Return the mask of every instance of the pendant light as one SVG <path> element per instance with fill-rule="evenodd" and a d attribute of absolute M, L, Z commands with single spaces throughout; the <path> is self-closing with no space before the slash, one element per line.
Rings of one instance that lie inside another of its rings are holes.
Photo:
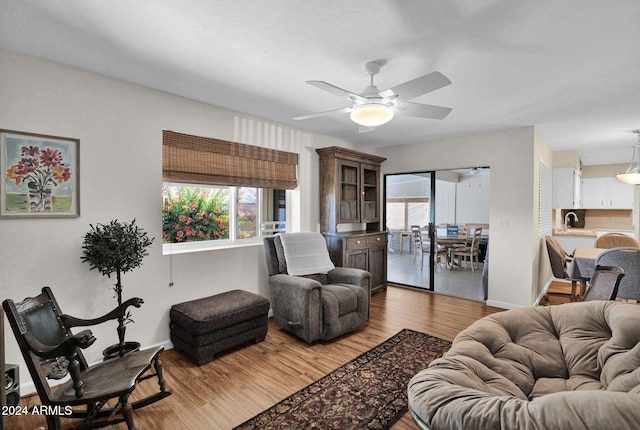
<path fill-rule="evenodd" d="M 623 182 L 634 185 L 640 184 L 640 130 L 633 131 L 638 135 L 638 143 L 632 148 L 634 149 L 632 161 L 629 167 L 625 173 L 621 173 L 616 175 L 617 178 Z"/>

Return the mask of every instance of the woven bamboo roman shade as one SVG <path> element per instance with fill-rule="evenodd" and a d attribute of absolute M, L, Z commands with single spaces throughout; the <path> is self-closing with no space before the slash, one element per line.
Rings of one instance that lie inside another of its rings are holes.
<path fill-rule="evenodd" d="M 236 186 L 249 186 L 278 189 L 294 189 L 297 185 L 296 171 L 298 159 L 298 154 L 210 138 L 196 136 L 163 130 L 163 181 L 168 182 Z"/>

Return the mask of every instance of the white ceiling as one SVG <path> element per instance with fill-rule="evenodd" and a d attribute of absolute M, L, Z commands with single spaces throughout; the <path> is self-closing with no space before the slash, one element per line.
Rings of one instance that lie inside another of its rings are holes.
<path fill-rule="evenodd" d="M 636 136 L 631 132 L 640 126 L 640 0 L 351 0 L 347 1 L 317 0 L 121 0 L 99 1 L 75 0 L 0 0 L 0 48 L 34 56 L 350 141 L 372 147 L 420 142 L 535 124 L 553 150 L 577 149 L 584 164 L 630 163 Z M 381 90 L 436 70 L 450 78 L 453 84 L 412 101 L 452 107 L 454 111 L 443 121 L 398 117 L 372 132 L 361 134 L 345 113 L 303 121 L 291 120 L 296 116 L 345 107 L 344 100 L 304 83 L 308 80 L 323 80 L 359 94 L 369 83 L 363 64 L 376 58 L 388 61 L 375 80 Z"/>

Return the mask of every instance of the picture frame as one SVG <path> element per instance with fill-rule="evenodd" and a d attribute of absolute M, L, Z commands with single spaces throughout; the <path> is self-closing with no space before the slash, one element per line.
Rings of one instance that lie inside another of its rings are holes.
<path fill-rule="evenodd" d="M 79 159 L 80 139 L 0 129 L 0 171 L 2 175 L 0 181 L 0 218 L 63 218 L 80 216 L 80 171 Z"/>

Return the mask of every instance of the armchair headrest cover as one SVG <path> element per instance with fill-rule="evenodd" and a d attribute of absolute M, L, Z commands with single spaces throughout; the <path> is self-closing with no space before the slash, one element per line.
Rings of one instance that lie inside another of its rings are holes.
<path fill-rule="evenodd" d="M 326 241 L 323 235 L 319 233 L 307 232 L 301 232 L 299 233 L 283 233 L 278 235 L 280 239 L 284 252 L 286 261 L 287 271 L 289 275 L 300 276 L 315 274 L 326 273 L 335 268 L 329 256 Z"/>

